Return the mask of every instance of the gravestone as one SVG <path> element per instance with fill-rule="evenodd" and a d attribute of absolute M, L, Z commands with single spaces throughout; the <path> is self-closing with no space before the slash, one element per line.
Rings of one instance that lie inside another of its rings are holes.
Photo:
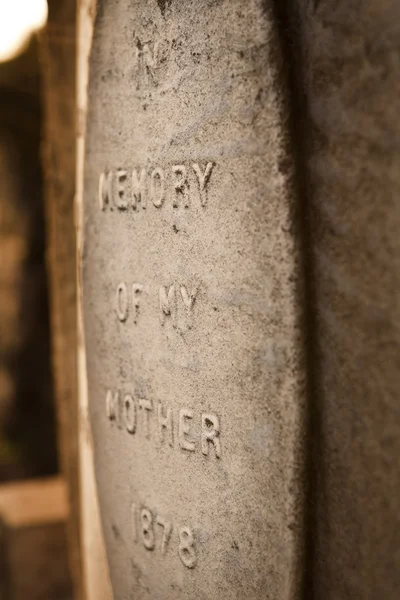
<path fill-rule="evenodd" d="M 297 598 L 302 569 L 305 382 L 303 359 L 301 264 L 292 160 L 289 152 L 286 97 L 279 40 L 271 7 L 260 0 L 221 2 L 169 2 L 99 1 L 90 64 L 84 193 L 83 301 L 91 427 L 93 432 L 96 476 L 109 564 L 115 598 L 178 600 L 186 598 L 253 599 Z"/>

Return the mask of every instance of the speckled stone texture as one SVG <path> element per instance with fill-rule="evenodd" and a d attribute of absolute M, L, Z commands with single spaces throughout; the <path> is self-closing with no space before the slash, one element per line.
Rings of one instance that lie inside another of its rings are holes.
<path fill-rule="evenodd" d="M 396 600 L 400 595 L 400 413 L 399 390 L 400 346 L 400 76 L 400 4 L 389 0 L 323 0 L 293 3 L 293 28 L 301 49 L 301 60 L 297 64 L 299 91 L 305 94 L 307 118 L 303 132 L 304 167 L 308 180 L 308 193 L 313 297 L 311 301 L 316 323 L 313 339 L 313 374 L 316 387 L 312 400 L 313 412 L 314 468 L 311 541 L 308 597 L 326 600 L 366 599 Z"/>
<path fill-rule="evenodd" d="M 84 205 L 83 297 L 90 409 L 101 512 L 115 598 L 143 600 L 293 600 L 299 597 L 304 539 L 303 522 L 305 379 L 302 321 L 303 294 L 300 243 L 296 219 L 297 199 L 294 189 L 280 43 L 272 3 L 258 0 L 156 2 L 103 0 L 99 3 L 93 43 L 89 92 Z"/>

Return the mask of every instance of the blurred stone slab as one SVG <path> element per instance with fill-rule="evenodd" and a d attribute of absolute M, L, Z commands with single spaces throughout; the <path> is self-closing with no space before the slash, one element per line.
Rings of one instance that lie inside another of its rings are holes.
<path fill-rule="evenodd" d="M 308 185 L 312 286 L 315 345 L 312 349 L 316 389 L 313 398 L 314 479 L 310 489 L 316 493 L 311 499 L 313 525 L 311 534 L 313 548 L 310 565 L 311 597 L 326 600 L 343 600 L 348 598 L 398 600 L 400 593 L 400 413 L 399 407 L 400 369 L 400 85 L 399 71 L 400 5 L 394 0 L 320 0 L 293 3 L 295 24 L 292 30 L 299 34 L 300 52 L 294 58 L 306 103 L 303 156 Z"/>
<path fill-rule="evenodd" d="M 69 600 L 72 596 L 66 544 L 65 525 L 68 512 L 65 486 L 63 480 L 59 478 L 26 481 L 0 486 L 0 600 Z"/>

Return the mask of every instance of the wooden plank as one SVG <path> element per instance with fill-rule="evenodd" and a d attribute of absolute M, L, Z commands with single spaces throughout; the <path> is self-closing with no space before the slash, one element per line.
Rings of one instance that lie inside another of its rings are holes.
<path fill-rule="evenodd" d="M 72 600 L 72 589 L 67 554 L 66 525 L 68 514 L 68 503 L 66 486 L 63 478 L 48 478 L 31 480 L 0 486 L 0 544 L 1 548 L 0 559 L 0 595 L 3 600 L 48 600 L 53 597 L 59 600 Z"/>
<path fill-rule="evenodd" d="M 52 335 L 53 359 L 59 438 L 59 451 L 62 469 L 68 484 L 69 503 L 71 508 L 68 523 L 69 555 L 77 599 L 81 598 L 80 520 L 79 497 L 78 420 L 76 350 L 77 345 L 76 306 L 76 241 L 74 215 L 76 138 L 75 109 L 76 55 L 76 0 L 50 0 L 48 23 L 40 39 L 44 105 L 44 141 L 43 146 L 47 223 L 48 261 L 50 281 L 51 327 Z"/>

